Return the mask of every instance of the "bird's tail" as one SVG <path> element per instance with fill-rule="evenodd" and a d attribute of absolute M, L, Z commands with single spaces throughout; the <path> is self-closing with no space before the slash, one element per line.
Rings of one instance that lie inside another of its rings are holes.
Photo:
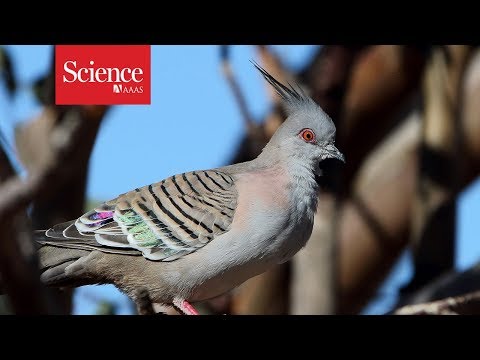
<path fill-rule="evenodd" d="M 91 251 L 78 249 L 65 248 L 46 244 L 39 247 L 38 254 L 41 274 L 40 278 L 43 283 L 48 286 L 68 287 L 84 285 L 90 283 L 83 277 L 79 276 L 78 271 L 71 271 L 73 265 L 81 259 L 89 255 Z"/>
<path fill-rule="evenodd" d="M 141 252 L 132 248 L 112 247 L 99 244 L 95 239 L 95 235 L 91 234 L 87 235 L 78 231 L 74 220 L 58 224 L 47 230 L 38 230 L 34 232 L 34 236 L 38 249 L 37 251 L 39 259 L 41 275 L 41 281 L 48 286 L 63 287 L 78 286 L 96 283 L 100 283 L 98 279 L 93 279 L 89 273 L 87 263 L 91 258 L 87 258 L 93 251 L 98 250 L 105 253 L 110 253 L 140 256 Z M 2 285 L 0 280 L 0 295 L 2 292 Z"/>
<path fill-rule="evenodd" d="M 40 278 L 43 283 L 48 286 L 61 287 L 79 286 L 89 284 L 85 277 L 79 276 L 78 271 L 69 271 L 68 267 L 84 257 L 89 255 L 91 251 L 72 248 L 65 248 L 39 242 L 36 242 L 40 269 Z M 6 294 L 2 279 L 0 277 L 0 295 Z M 43 238 L 45 231 L 39 231 L 34 234 L 41 241 Z"/>
<path fill-rule="evenodd" d="M 60 237 L 57 239 L 46 234 L 49 231 L 41 230 L 36 230 L 34 235 L 38 248 L 37 252 L 39 260 L 41 276 L 41 280 L 45 285 L 52 286 L 66 287 L 73 286 L 80 286 L 82 282 L 86 284 L 85 279 L 81 280 L 76 271 L 70 271 L 69 267 L 82 258 L 89 255 L 91 251 L 84 249 L 75 248 L 75 246 L 67 246 L 71 244 L 65 244 L 65 239 Z M 65 226 L 69 225 L 65 222 Z"/>

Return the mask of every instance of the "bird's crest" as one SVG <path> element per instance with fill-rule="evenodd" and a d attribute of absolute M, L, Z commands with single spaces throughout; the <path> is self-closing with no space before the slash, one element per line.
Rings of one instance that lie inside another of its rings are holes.
<path fill-rule="evenodd" d="M 296 84 L 298 91 L 289 83 L 287 81 L 288 87 L 283 84 L 276 79 L 255 61 L 251 60 L 252 63 L 255 67 L 263 76 L 268 83 L 274 88 L 277 93 L 286 103 L 288 112 L 292 112 L 299 109 L 300 107 L 304 107 L 310 105 L 316 105 L 314 101 L 306 94 L 298 84 Z"/>

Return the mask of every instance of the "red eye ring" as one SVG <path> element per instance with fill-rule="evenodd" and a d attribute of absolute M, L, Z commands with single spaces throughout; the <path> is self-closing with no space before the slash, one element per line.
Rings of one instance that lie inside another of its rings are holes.
<path fill-rule="evenodd" d="M 303 129 L 300 133 L 300 137 L 305 141 L 309 143 L 314 143 L 316 138 L 315 134 L 313 131 L 313 130 L 306 128 L 308 129 Z"/>

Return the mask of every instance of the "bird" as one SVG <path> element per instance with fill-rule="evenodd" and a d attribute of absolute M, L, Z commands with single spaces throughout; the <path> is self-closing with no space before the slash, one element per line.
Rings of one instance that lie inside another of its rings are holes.
<path fill-rule="evenodd" d="M 325 159 L 335 159 L 345 163 L 344 155 L 335 146 L 336 128 L 331 118 L 298 84 L 282 84 L 253 60 L 253 65 L 280 96 L 286 108 L 286 118 L 256 158 L 249 161 L 211 169 L 192 171 L 174 175 L 152 184 L 133 189 L 99 205 L 76 219 L 56 225 L 46 230 L 35 230 L 41 271 L 40 279 L 46 286 L 63 287 L 75 287 L 91 284 L 113 284 L 136 302 L 139 289 L 146 289 L 153 303 L 172 306 L 184 315 L 199 315 L 192 303 L 216 297 L 232 290 L 250 278 L 266 271 L 275 265 L 286 262 L 305 246 L 311 234 L 318 202 L 319 186 L 317 179 L 325 175 L 321 165 Z"/>

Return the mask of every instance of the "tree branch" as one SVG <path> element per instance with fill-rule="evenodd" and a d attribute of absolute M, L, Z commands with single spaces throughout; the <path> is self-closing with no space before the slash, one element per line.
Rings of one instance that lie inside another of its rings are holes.
<path fill-rule="evenodd" d="M 82 118 L 79 108 L 68 108 L 62 115 L 62 119 L 52 133 L 50 145 L 52 149 L 48 158 L 28 175 L 25 180 L 17 176 L 11 177 L 5 181 L 0 190 L 0 269 L 4 288 L 9 296 L 13 310 L 18 314 L 34 313 L 38 314 L 51 313 L 58 313 L 56 305 L 39 280 L 39 270 L 35 244 L 31 236 L 30 227 L 25 216 L 25 209 L 29 205 L 36 195 L 55 183 L 63 172 L 62 166 L 66 157 L 71 153 L 80 140 L 81 130 L 89 125 Z"/>
<path fill-rule="evenodd" d="M 423 110 L 422 137 L 419 149 L 420 160 L 418 176 L 412 209 L 412 226 L 411 243 L 413 247 L 414 277 L 404 291 L 414 291 L 453 267 L 455 248 L 455 225 L 456 211 L 455 196 L 458 192 L 462 175 L 460 170 L 465 149 L 461 148 L 461 124 L 460 113 L 463 76 L 471 54 L 471 46 L 457 46 L 450 48 L 444 46 L 434 48 L 427 64 L 423 82 Z"/>
<path fill-rule="evenodd" d="M 344 191 L 348 191 L 353 180 L 364 159 L 393 128 L 407 116 L 415 100 L 415 96 L 419 86 L 426 56 L 424 50 L 411 46 L 387 45 L 369 46 L 360 54 L 354 64 L 345 100 L 342 125 L 337 134 L 338 140 L 342 145 L 341 149 L 344 153 L 347 160 L 342 174 L 345 187 Z"/>
<path fill-rule="evenodd" d="M 450 297 L 440 300 L 428 303 L 405 306 L 394 311 L 394 315 L 480 315 L 480 291 L 470 293 L 455 297 Z"/>
<path fill-rule="evenodd" d="M 243 119 L 246 130 L 249 134 L 257 129 L 253 121 L 244 96 L 238 83 L 234 75 L 232 67 L 230 61 L 230 47 L 226 45 L 222 45 L 220 48 L 221 61 L 221 65 L 222 71 L 225 77 L 227 82 L 230 87 Z"/>
<path fill-rule="evenodd" d="M 36 194 L 50 184 L 48 180 L 51 180 L 61 172 L 62 162 L 74 148 L 78 141 L 78 136 L 81 132 L 82 128 L 86 127 L 86 123 L 82 123 L 81 115 L 78 107 L 66 112 L 64 120 L 54 129 L 50 144 L 52 148 L 51 156 L 42 164 L 28 176 L 25 181 L 18 177 L 7 180 L 0 190 L 0 219 L 7 214 L 17 211 L 28 205 Z"/>

